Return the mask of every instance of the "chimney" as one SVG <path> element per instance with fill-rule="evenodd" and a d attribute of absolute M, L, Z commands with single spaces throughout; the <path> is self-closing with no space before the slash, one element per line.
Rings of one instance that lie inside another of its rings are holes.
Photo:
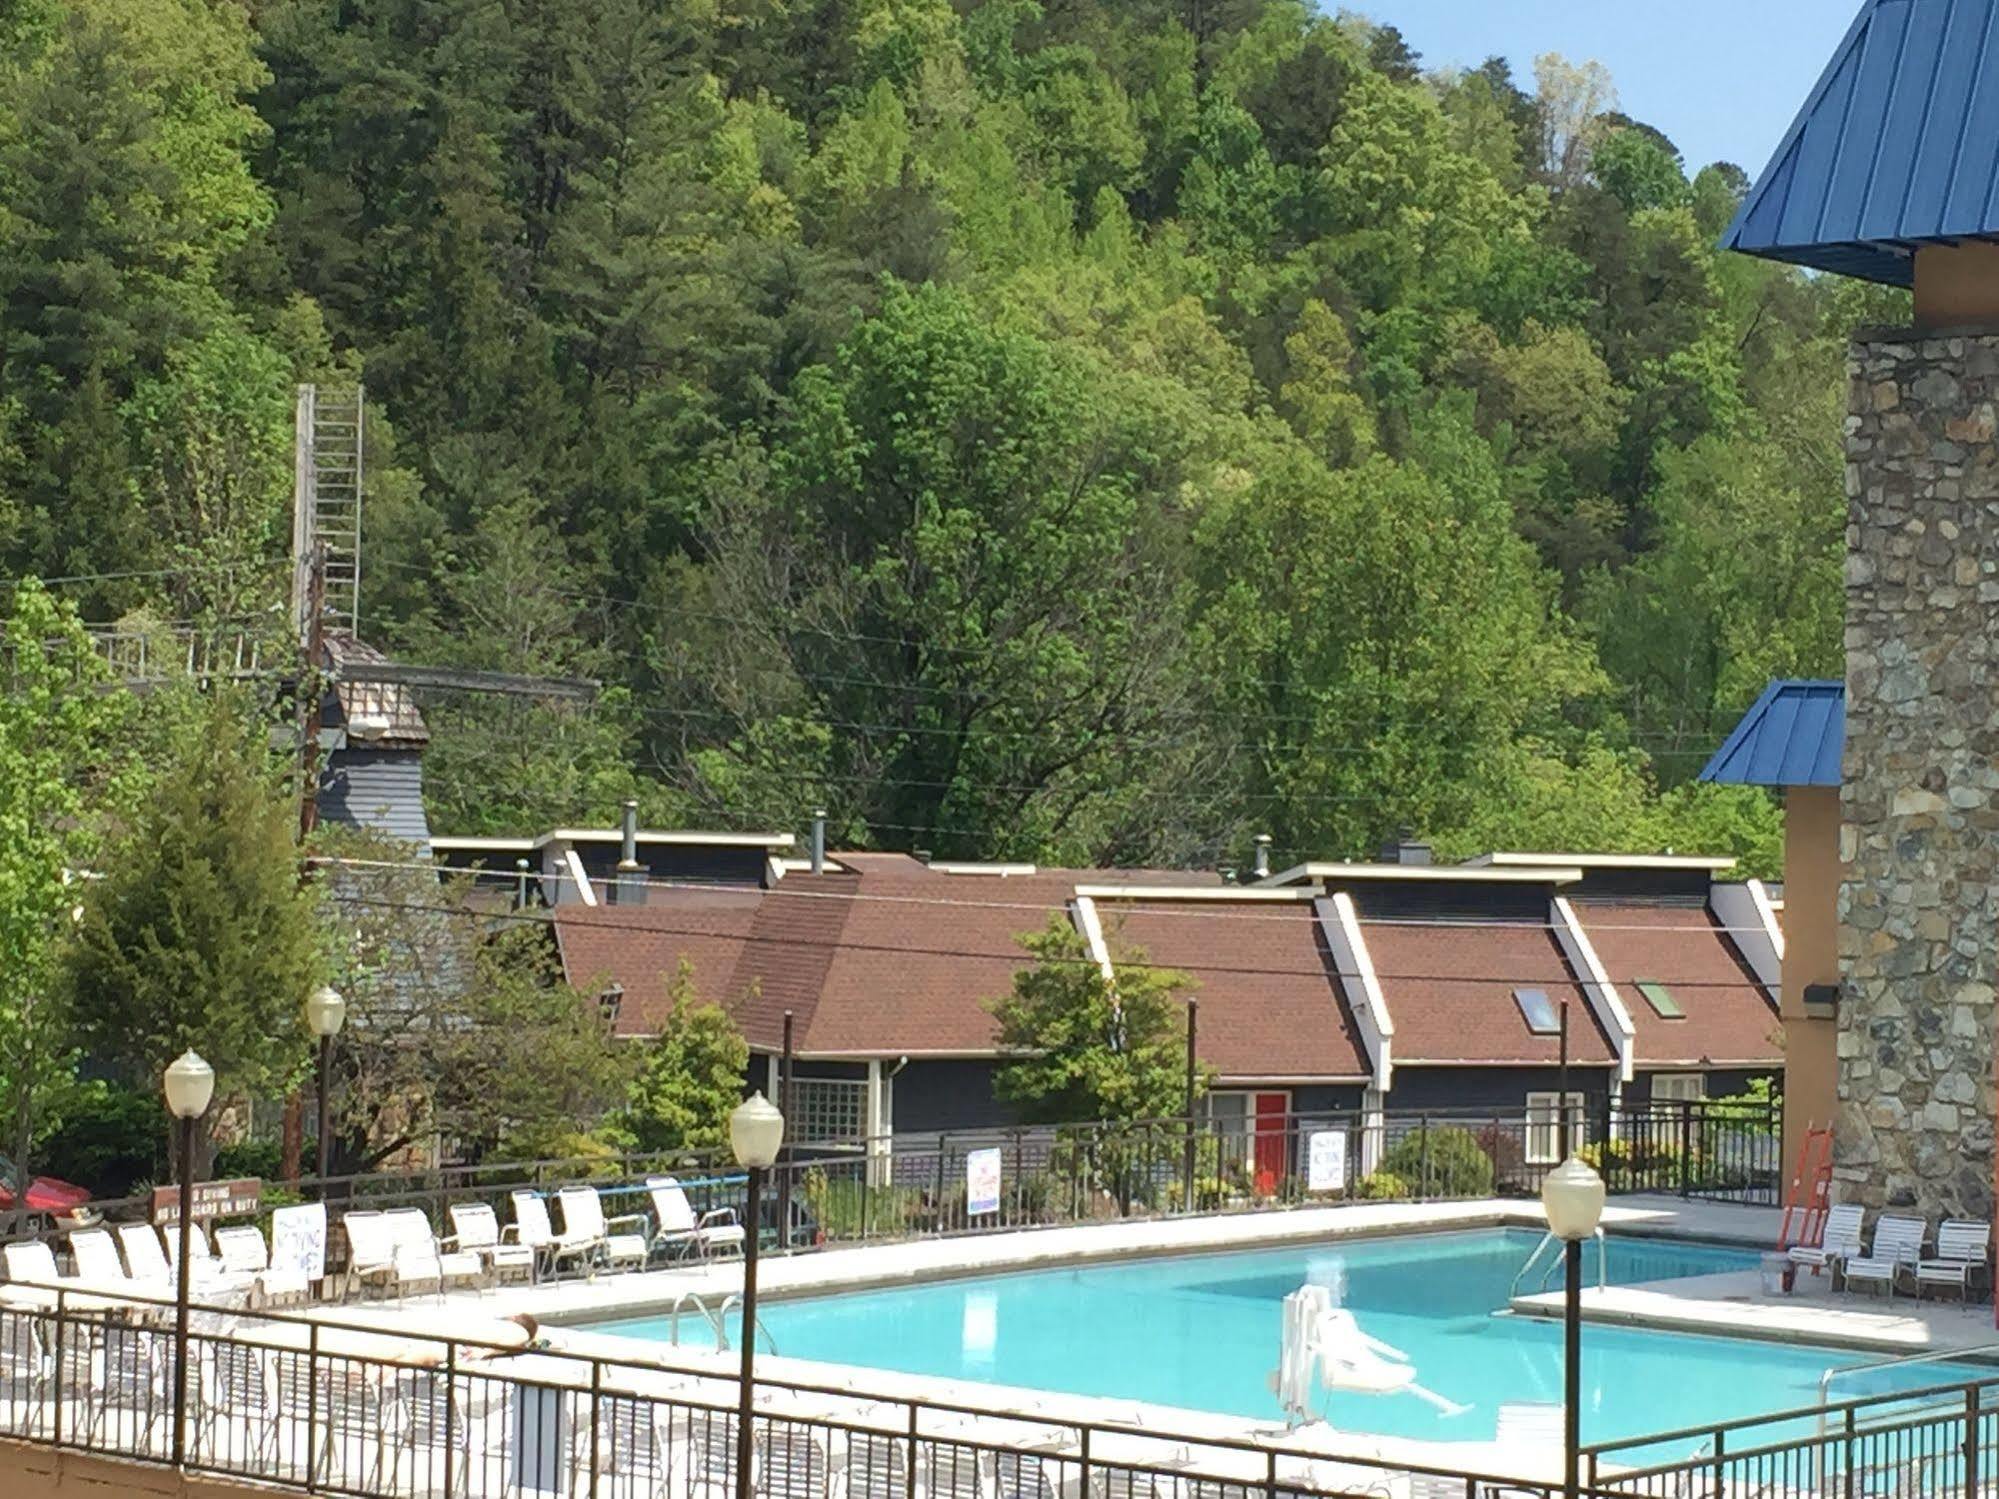
<path fill-rule="evenodd" d="M 1253 869 L 1254 877 L 1258 879 L 1268 878 L 1271 872 L 1270 861 L 1272 838 L 1268 833 L 1255 835 L 1254 843 L 1255 847 Z"/>
<path fill-rule="evenodd" d="M 818 808 L 813 811 L 811 839 L 811 873 L 822 875 L 825 871 L 826 812 L 823 808 Z"/>
<path fill-rule="evenodd" d="M 638 803 L 634 798 L 623 801 L 621 827 L 621 854 L 615 882 L 615 902 L 620 905 L 643 905 L 645 900 L 644 871 L 637 859 Z"/>
<path fill-rule="evenodd" d="M 1390 864 L 1425 866 L 1433 863 L 1432 847 L 1426 843 L 1415 840 L 1413 829 L 1405 825 L 1399 829 L 1395 839 L 1383 845 L 1380 854 L 1380 862 Z"/>

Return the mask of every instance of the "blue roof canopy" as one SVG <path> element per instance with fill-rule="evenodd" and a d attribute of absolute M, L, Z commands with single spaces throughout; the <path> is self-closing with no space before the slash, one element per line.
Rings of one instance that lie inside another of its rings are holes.
<path fill-rule="evenodd" d="M 1723 247 L 1871 280 L 1909 286 L 1916 246 L 1999 237 L 1999 0 L 1866 0 L 1811 95 L 1721 240 Z"/>
<path fill-rule="evenodd" d="M 1841 765 L 1844 737 L 1844 684 L 1838 681 L 1780 680 L 1770 684 L 1703 769 L 1700 781 L 1773 787 L 1838 787 L 1841 783 Z"/>

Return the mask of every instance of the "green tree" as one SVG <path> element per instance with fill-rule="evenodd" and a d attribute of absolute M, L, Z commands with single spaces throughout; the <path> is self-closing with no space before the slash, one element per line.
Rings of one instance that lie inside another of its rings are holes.
<path fill-rule="evenodd" d="M 1176 1117 L 1184 1110 L 1186 1094 L 1184 1002 L 1196 986 L 1189 974 L 1145 965 L 1143 954 L 1133 948 L 1116 955 L 1117 978 L 1104 975 L 1075 929 L 1058 917 L 1045 930 L 1020 936 L 1034 963 L 1016 972 L 1011 994 L 992 1002 L 1000 1050 L 1011 1058 L 994 1075 L 995 1096 L 1016 1106 L 1026 1122 L 1138 1121 Z"/>
<path fill-rule="evenodd" d="M 727 1143 L 728 1115 L 741 1100 L 749 1055 L 748 1045 L 726 1010 L 717 1004 L 699 1002 L 695 996 L 692 965 L 683 960 L 668 988 L 666 1006 L 659 1017 L 657 1032 L 646 1044 L 620 1120 L 639 1150 L 657 1151 L 719 1146 Z"/>
<path fill-rule="evenodd" d="M 184 1050 L 195 1049 L 215 1068 L 219 1097 L 268 1097 L 286 1086 L 308 1050 L 302 1015 L 303 998 L 320 972 L 322 957 L 311 896 L 300 887 L 294 832 L 297 812 L 266 744 L 261 717 L 230 693 L 215 691 L 191 726 L 169 746 L 149 794 L 108 850 L 102 879 L 89 883 L 68 964 L 68 988 L 78 1040 L 134 1088 L 156 1086 L 165 1066 Z"/>
<path fill-rule="evenodd" d="M 96 866 L 107 826 L 132 799 L 139 779 L 128 732 L 133 701 L 127 693 L 110 689 L 110 673 L 70 609 L 55 601 L 35 580 L 17 585 L 1 639 L 8 689 L 0 695 L 0 1117 L 17 1171 L 27 1180 L 33 1173 L 32 1144 L 56 1126 L 74 1085 L 75 1047 L 60 993 L 61 960 L 87 874 Z"/>

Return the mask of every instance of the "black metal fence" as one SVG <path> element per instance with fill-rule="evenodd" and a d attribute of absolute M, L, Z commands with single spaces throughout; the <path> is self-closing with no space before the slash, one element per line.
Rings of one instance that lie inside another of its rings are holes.
<path fill-rule="evenodd" d="M 267 1183 L 266 1203 L 322 1199 L 333 1212 L 419 1206 L 445 1234 L 451 1203 L 486 1202 L 507 1222 L 510 1194 L 581 1182 L 598 1187 L 608 1215 L 649 1211 L 647 1177 L 673 1176 L 698 1213 L 725 1207 L 743 1224 L 754 1216 L 767 1246 L 792 1249 L 1148 1217 L 1241 1212 L 1358 1201 L 1428 1201 L 1537 1196 L 1543 1177 L 1566 1153 L 1562 1124 L 1551 1111 L 1347 1111 L 1237 1120 L 1165 1120 L 994 1128 L 821 1143 L 795 1148 L 767 1175 L 768 1193 L 751 1213 L 742 1173 L 719 1151 L 683 1151 L 581 1159 L 446 1166 L 304 1181 L 295 1196 Z M 1779 1106 L 1695 1102 L 1589 1109 L 1570 1121 L 1568 1142 L 1603 1173 L 1611 1193 L 1659 1193 L 1772 1206 L 1779 1201 Z M 109 1220 L 144 1218 L 149 1201 L 135 1198 L 92 1205 Z M 989 1197 L 973 1197 L 974 1178 L 998 1184 Z"/>
<path fill-rule="evenodd" d="M 733 1377 L 699 1365 L 625 1362 L 555 1349 L 534 1351 L 290 1317 L 205 1311 L 184 1346 L 189 1395 L 181 1456 L 184 1469 L 289 1489 L 380 1499 L 660 1499 L 734 1499 L 739 1386 Z M 759 1379 L 753 1427 L 752 1493 L 772 1499 L 1304 1499 L 1401 1494 L 1447 1499 L 1552 1499 L 1560 1486 L 1489 1473 L 1297 1447 L 1284 1440 L 1196 1438 L 1180 1432 L 881 1395 L 845 1387 Z M 51 1295 L 42 1309 L 0 1306 L 0 1437 L 156 1463 L 174 1460 L 174 1393 L 183 1357 L 164 1302 Z"/>
<path fill-rule="evenodd" d="M 1591 1488 L 1636 1499 L 1690 1499 L 1694 1496 L 1765 1495 L 1861 1499 L 1865 1496 L 1922 1496 L 1926 1499 L 1971 1499 L 1994 1493 L 1999 1479 L 1999 1376 L 1991 1380 L 1947 1384 L 1591 1446 L 1584 1453 L 1585 1475 Z"/>

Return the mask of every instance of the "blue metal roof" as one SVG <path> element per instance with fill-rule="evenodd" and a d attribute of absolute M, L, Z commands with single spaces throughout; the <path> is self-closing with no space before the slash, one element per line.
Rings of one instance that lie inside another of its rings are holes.
<path fill-rule="evenodd" d="M 1915 246 L 1999 237 L 1999 0 L 1867 0 L 1810 96 L 1720 242 L 1724 247 L 1890 284 L 1910 285 Z"/>
<path fill-rule="evenodd" d="M 1839 787 L 1844 733 L 1844 683 L 1837 681 L 1781 680 L 1772 682 L 1746 714 L 1700 774 L 1700 781 L 1773 787 L 1814 786 Z"/>

